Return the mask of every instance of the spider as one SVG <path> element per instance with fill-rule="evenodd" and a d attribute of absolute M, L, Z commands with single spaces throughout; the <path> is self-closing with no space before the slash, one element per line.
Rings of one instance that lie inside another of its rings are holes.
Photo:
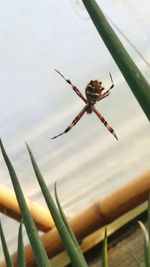
<path fill-rule="evenodd" d="M 57 135 L 51 138 L 52 139 L 54 139 L 68 132 L 74 127 L 84 114 L 86 111 L 89 115 L 90 114 L 93 112 L 95 113 L 100 120 L 104 125 L 117 140 L 118 140 L 117 136 L 112 128 L 101 114 L 95 107 L 94 105 L 99 101 L 103 99 L 108 96 L 109 96 L 110 93 L 112 88 L 114 87 L 113 79 L 112 78 L 111 73 L 109 73 L 110 78 L 111 82 L 111 85 L 108 90 L 104 91 L 104 89 L 106 88 L 102 87 L 102 82 L 97 80 L 91 80 L 86 87 L 85 91 L 86 97 L 87 98 L 85 98 L 76 86 L 72 84 L 71 80 L 64 77 L 59 71 L 55 69 L 55 70 L 72 88 L 75 92 L 86 104 L 83 108 L 73 120 L 71 123 L 64 131 Z"/>

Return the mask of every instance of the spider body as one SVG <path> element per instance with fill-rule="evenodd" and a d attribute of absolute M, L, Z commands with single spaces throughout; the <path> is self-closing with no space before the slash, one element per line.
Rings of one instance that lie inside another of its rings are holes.
<path fill-rule="evenodd" d="M 97 80 L 91 80 L 86 87 L 85 91 L 86 97 L 87 98 L 84 97 L 78 88 L 74 85 L 72 83 L 69 79 L 66 79 L 58 70 L 54 70 L 70 85 L 71 85 L 72 88 L 79 97 L 84 101 L 86 105 L 83 108 L 77 115 L 73 120 L 69 126 L 61 133 L 51 138 L 52 139 L 54 139 L 70 131 L 76 124 L 81 118 L 84 114 L 86 111 L 89 115 L 90 114 L 93 112 L 95 113 L 100 120 L 113 136 L 118 140 L 117 136 L 112 128 L 105 119 L 100 112 L 96 109 L 94 105 L 99 101 L 108 96 L 109 96 L 111 90 L 114 86 L 111 74 L 109 73 L 112 85 L 111 83 L 111 85 L 108 90 L 104 91 L 104 89 L 106 88 L 102 87 L 102 82 Z"/>
<path fill-rule="evenodd" d="M 85 91 L 86 97 L 88 101 L 88 104 L 87 113 L 92 113 L 94 109 L 94 105 L 95 105 L 97 101 L 100 101 L 102 94 L 103 89 L 104 91 L 104 87 L 100 86 L 102 85 L 102 82 L 97 80 L 91 80 L 87 86 L 86 87 Z"/>

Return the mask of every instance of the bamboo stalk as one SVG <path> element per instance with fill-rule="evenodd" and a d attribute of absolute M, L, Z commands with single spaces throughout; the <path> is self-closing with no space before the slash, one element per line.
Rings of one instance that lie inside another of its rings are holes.
<path fill-rule="evenodd" d="M 0 186 L 0 212 L 1 212 L 10 217 L 20 222 L 21 218 L 20 210 L 16 199 L 15 193 L 8 189 Z M 30 211 L 37 227 L 37 229 L 42 231 L 45 232 L 49 230 L 53 227 L 54 227 L 54 224 L 52 219 L 47 208 L 43 208 L 43 207 L 30 201 L 31 200 L 26 199 L 27 204 Z"/>
<path fill-rule="evenodd" d="M 81 240 L 85 237 L 90 234 L 94 231 L 105 225 L 110 223 L 125 213 L 131 210 L 136 207 L 140 204 L 147 200 L 150 189 L 150 170 L 147 170 L 146 172 L 133 179 L 129 182 L 116 190 L 102 199 L 99 200 L 90 207 L 70 220 L 70 223 L 78 239 Z M 57 254 L 63 250 L 63 246 L 57 231 L 55 227 L 49 231 L 41 236 L 42 241 L 49 257 L 50 258 Z M 25 248 L 25 254 L 27 267 L 35 267 L 36 265 L 33 253 L 29 244 Z M 12 260 L 15 264 L 16 258 L 16 252 L 12 256 Z M 3 261 L 0 265 L 0 267 L 7 267 Z"/>

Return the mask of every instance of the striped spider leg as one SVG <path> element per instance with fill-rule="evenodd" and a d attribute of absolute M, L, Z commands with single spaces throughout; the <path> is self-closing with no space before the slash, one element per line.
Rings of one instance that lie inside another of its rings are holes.
<path fill-rule="evenodd" d="M 72 83 L 70 80 L 71 79 L 66 79 L 59 71 L 55 69 L 56 72 L 70 85 L 71 85 L 72 88 L 79 97 L 86 103 L 88 103 L 87 99 L 82 95 L 78 88 L 74 85 Z"/>
<path fill-rule="evenodd" d="M 66 133 L 71 130 L 72 127 L 76 125 L 76 124 L 81 118 L 87 110 L 87 105 L 84 106 L 84 107 L 73 120 L 71 124 L 61 133 L 51 138 L 52 139 L 54 139 Z"/>
<path fill-rule="evenodd" d="M 114 85 L 111 73 L 109 73 L 110 78 L 111 82 L 111 85 L 107 91 L 106 90 L 103 94 L 102 93 L 100 98 L 99 101 L 108 96 L 109 96 L 110 93 L 112 88 L 114 87 Z M 106 88 L 102 87 L 104 91 L 104 89 Z"/>
<path fill-rule="evenodd" d="M 85 90 L 86 96 L 86 98 L 85 98 L 76 86 L 71 83 L 70 79 L 66 79 L 58 70 L 55 70 L 67 83 L 71 85 L 72 88 L 75 92 L 86 104 L 84 107 L 74 119 L 70 125 L 61 133 L 51 138 L 52 139 L 54 139 L 66 133 L 71 130 L 71 129 L 81 118 L 84 114 L 85 112 L 89 113 L 89 114 L 93 112 L 97 115 L 100 120 L 104 125 L 117 140 L 118 140 L 117 136 L 112 128 L 107 122 L 99 111 L 94 107 L 95 103 L 99 101 L 108 96 L 109 96 L 111 90 L 114 86 L 112 77 L 110 73 L 109 73 L 112 85 L 111 83 L 111 85 L 107 91 L 104 91 L 105 88 L 101 86 L 102 84 L 103 83 L 96 80 L 91 80 L 87 86 Z"/>

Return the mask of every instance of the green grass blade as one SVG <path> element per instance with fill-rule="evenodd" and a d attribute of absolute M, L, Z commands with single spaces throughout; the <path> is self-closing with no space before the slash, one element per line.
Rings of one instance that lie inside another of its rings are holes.
<path fill-rule="evenodd" d="M 144 241 L 144 249 L 145 263 L 146 267 L 150 267 L 150 245 L 148 232 L 144 224 L 140 221 L 138 221 L 138 222 L 143 233 Z"/>
<path fill-rule="evenodd" d="M 52 217 L 54 221 L 61 238 L 63 242 L 63 244 L 68 254 L 71 261 L 72 266 L 77 267 L 87 267 L 87 264 L 83 256 L 82 254 L 82 256 L 79 254 L 67 228 L 66 227 L 60 214 L 51 196 L 44 180 L 38 166 L 30 149 L 28 145 L 27 144 L 27 149 L 28 149 L 32 164 L 38 181 L 42 191 L 44 197 Z"/>
<path fill-rule="evenodd" d="M 111 17 L 106 16 L 106 17 L 111 24 L 115 29 L 116 30 L 120 33 L 120 34 L 130 46 L 134 49 L 137 54 L 144 62 L 148 67 L 149 69 L 150 67 L 150 63 L 148 61 L 141 53 L 138 49 L 125 34 L 110 18 Z"/>
<path fill-rule="evenodd" d="M 146 265 L 146 267 L 150 267 L 150 242 L 148 243 L 147 252 Z"/>
<path fill-rule="evenodd" d="M 102 262 L 101 267 L 108 267 L 108 259 L 107 244 L 107 229 L 105 226 L 105 231 L 103 243 L 102 258 Z"/>
<path fill-rule="evenodd" d="M 141 106 L 147 117 L 150 121 L 150 86 L 136 65 L 131 58 L 119 39 L 114 31 L 108 22 L 103 13 L 97 4 L 95 0 L 82 0 L 82 1 L 86 8 L 94 24 L 105 44 L 115 61 L 127 82 L 136 98 Z"/>
<path fill-rule="evenodd" d="M 149 241 L 150 239 L 150 194 L 149 192 L 148 201 L 148 215 L 147 213 L 148 217 L 148 229 Z"/>
<path fill-rule="evenodd" d="M 73 240 L 76 247 L 80 254 L 81 253 L 82 255 L 82 252 L 80 248 L 79 244 L 71 227 L 70 226 L 64 213 L 59 200 L 57 192 L 57 184 L 55 181 L 54 187 L 55 197 L 58 208 L 62 218 L 65 225 L 68 230 L 68 232 L 69 232 L 72 239 Z"/>
<path fill-rule="evenodd" d="M 17 260 L 16 267 L 26 267 L 25 259 L 24 248 L 23 240 L 22 229 L 22 223 L 21 221 L 19 228 L 18 239 L 18 243 L 17 256 Z"/>
<path fill-rule="evenodd" d="M 34 253 L 37 264 L 40 267 L 51 267 L 51 265 L 48 258 L 44 248 L 38 234 L 36 227 L 28 209 L 23 193 L 16 174 L 14 169 L 11 163 L 5 150 L 1 140 L 0 139 L 0 144 L 1 150 L 9 172 L 14 189 L 18 203 L 20 208 L 24 223 L 28 236 L 31 245 Z"/>
<path fill-rule="evenodd" d="M 8 249 L 4 234 L 1 223 L 0 221 L 0 234 L 2 245 L 3 250 L 4 254 L 7 267 L 13 267 L 11 260 L 11 259 Z"/>

